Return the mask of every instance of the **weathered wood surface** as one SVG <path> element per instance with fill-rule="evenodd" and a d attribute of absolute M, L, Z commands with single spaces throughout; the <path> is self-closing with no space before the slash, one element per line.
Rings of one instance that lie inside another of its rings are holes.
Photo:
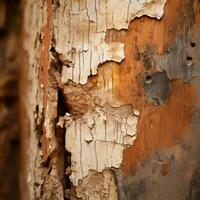
<path fill-rule="evenodd" d="M 81 0 L 66 1 L 34 0 L 23 1 L 24 14 L 23 18 L 24 22 L 23 32 L 24 50 L 23 55 L 24 59 L 21 80 L 21 90 L 24 95 L 21 101 L 25 121 L 23 135 L 24 161 L 26 165 L 26 172 L 24 182 L 28 183 L 26 198 L 35 199 L 127 199 L 198 199 L 200 195 L 199 186 L 199 142 L 199 94 L 200 10 L 200 3 L 196 0 L 150 0 L 146 1 L 110 0 L 104 1 Z"/>

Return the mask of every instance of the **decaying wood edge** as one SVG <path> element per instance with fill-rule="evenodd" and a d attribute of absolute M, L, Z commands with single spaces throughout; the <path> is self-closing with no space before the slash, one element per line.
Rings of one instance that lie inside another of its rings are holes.
<path fill-rule="evenodd" d="M 168 0 L 166 4 L 164 0 L 151 1 L 145 4 L 140 2 L 118 1 L 119 5 L 113 5 L 113 1 L 49 1 L 38 1 L 24 1 L 24 53 L 25 57 L 22 78 L 27 84 L 21 87 L 24 95 L 23 104 L 24 114 L 27 119 L 25 130 L 29 130 L 30 133 L 26 140 L 28 147 L 25 143 L 23 148 L 28 149 L 26 174 L 30 199 L 55 199 L 84 198 L 99 199 L 126 199 L 139 195 L 141 188 L 131 189 L 138 182 L 142 184 L 142 172 L 146 170 L 144 166 L 137 170 L 142 161 L 149 157 L 146 166 L 150 166 L 146 173 L 151 174 L 150 169 L 156 165 L 156 178 L 162 187 L 160 174 L 167 174 L 171 164 L 169 160 L 174 156 L 175 162 L 179 161 L 175 154 L 177 146 L 172 150 L 161 150 L 175 144 L 181 139 L 186 143 L 183 138 L 185 133 L 190 132 L 190 136 L 195 132 L 191 126 L 191 120 L 194 113 L 198 113 L 198 68 L 199 64 L 198 55 L 198 35 L 199 3 L 195 1 Z M 196 169 L 192 164 L 187 167 L 194 173 Z M 155 164 L 154 152 L 159 162 Z M 179 180 L 180 176 L 176 175 L 174 179 Z M 148 195 L 149 190 L 145 191 L 143 195 Z M 147 180 L 146 187 L 151 188 Z M 92 187 L 95 183 L 98 187 Z M 126 177 L 132 174 L 131 178 Z M 195 49 L 192 44 L 196 44 Z M 192 159 L 189 155 L 188 159 Z M 170 182 L 169 178 L 166 182 Z"/>

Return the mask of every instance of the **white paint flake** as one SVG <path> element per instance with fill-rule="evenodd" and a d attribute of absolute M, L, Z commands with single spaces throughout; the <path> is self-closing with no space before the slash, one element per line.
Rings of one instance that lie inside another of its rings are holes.
<path fill-rule="evenodd" d="M 75 66 L 71 68 L 64 68 L 63 76 L 65 76 L 64 81 L 71 80 L 77 83 L 86 84 L 88 76 L 97 74 L 97 69 L 99 65 L 107 61 L 121 62 L 124 58 L 124 44 L 120 42 L 114 42 L 106 43 L 105 40 L 106 31 L 110 29 L 115 29 L 119 30 L 123 29 L 127 29 L 131 21 L 136 17 L 140 17 L 145 15 L 159 19 L 163 16 L 163 10 L 166 0 L 80 0 L 60 0 L 60 7 L 55 10 L 54 30 L 56 45 L 56 49 L 60 54 L 61 52 L 67 61 L 69 52 L 75 49 L 75 56 L 73 56 L 74 61 L 70 61 Z"/>
<path fill-rule="evenodd" d="M 97 108 L 95 113 L 88 113 L 81 118 L 74 121 L 67 127 L 66 136 L 66 149 L 71 152 L 72 172 L 71 179 L 74 185 L 77 186 L 79 180 L 87 176 L 90 170 L 94 170 L 98 172 L 102 172 L 106 168 L 114 167 L 115 168 L 119 168 L 121 164 L 123 151 L 126 147 L 132 145 L 136 137 L 136 128 L 138 120 L 138 117 L 134 115 L 130 105 L 118 108 L 114 108 L 113 107 L 112 111 L 108 109 L 106 111 Z M 111 112 L 115 110 L 116 109 L 116 112 Z"/>

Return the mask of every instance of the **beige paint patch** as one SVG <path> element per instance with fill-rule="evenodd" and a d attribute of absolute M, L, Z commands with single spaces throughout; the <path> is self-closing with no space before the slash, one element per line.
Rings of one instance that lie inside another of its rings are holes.
<path fill-rule="evenodd" d="M 56 45 L 56 50 L 64 56 L 67 61 L 68 53 L 75 49 L 75 55 L 72 62 L 74 66 L 69 69 L 64 67 L 63 77 L 64 75 L 63 81 L 72 80 L 76 83 L 86 84 L 88 76 L 97 74 L 97 67 L 104 62 L 109 61 L 121 62 L 124 58 L 124 44 L 120 42 L 115 42 L 105 43 L 106 30 L 111 29 L 115 29 L 119 30 L 128 28 L 130 21 L 137 17 L 145 15 L 159 19 L 163 16 L 163 10 L 166 0 L 93 0 L 84 0 L 80 1 L 76 0 L 68 0 L 70 1 L 61 0 L 59 8 L 57 7 L 54 22 L 54 33 Z"/>
<path fill-rule="evenodd" d="M 98 172 L 102 172 L 106 168 L 119 168 L 122 161 L 122 156 L 124 148 L 125 148 L 133 144 L 133 143 L 136 138 L 136 128 L 138 120 L 138 116 L 134 115 L 133 112 L 132 106 L 122 106 L 117 108 L 113 108 L 104 106 L 104 111 L 102 108 L 96 107 L 95 113 L 89 112 L 85 114 L 85 115 L 66 126 L 67 129 L 66 134 L 66 149 L 71 152 L 72 172 L 71 179 L 74 185 L 77 186 L 80 179 L 81 179 L 87 176 L 90 170 L 94 170 Z"/>

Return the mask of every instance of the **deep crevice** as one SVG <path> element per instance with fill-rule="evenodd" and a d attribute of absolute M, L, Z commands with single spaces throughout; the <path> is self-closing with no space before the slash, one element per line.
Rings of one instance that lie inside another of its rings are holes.
<path fill-rule="evenodd" d="M 188 57 L 186 58 L 188 61 L 192 61 L 194 59 L 190 56 L 186 56 Z"/>
<path fill-rule="evenodd" d="M 64 126 L 63 128 L 56 126 L 56 137 L 58 144 L 58 167 L 58 171 L 60 178 L 60 180 L 63 186 L 64 196 L 65 200 L 70 200 L 70 196 L 72 185 L 72 184 L 69 177 L 70 177 L 71 173 L 70 171 L 71 165 L 71 154 L 70 152 L 66 150 L 65 143 L 65 139 L 66 129 Z M 70 113 L 69 106 L 66 104 L 65 99 L 63 92 L 61 88 L 58 88 L 57 110 L 57 117 L 58 115 L 56 122 L 57 123 L 59 119 L 59 117 L 65 116 L 66 113 Z"/>
<path fill-rule="evenodd" d="M 70 109 L 68 105 L 66 104 L 65 99 L 63 92 L 61 88 L 58 88 L 58 95 L 57 110 L 57 116 L 60 117 L 58 116 L 63 116 L 67 113 L 70 113 Z"/>
<path fill-rule="evenodd" d="M 191 47 L 194 47 L 192 48 L 196 47 L 196 44 L 194 42 L 192 42 L 190 43 Z"/>

